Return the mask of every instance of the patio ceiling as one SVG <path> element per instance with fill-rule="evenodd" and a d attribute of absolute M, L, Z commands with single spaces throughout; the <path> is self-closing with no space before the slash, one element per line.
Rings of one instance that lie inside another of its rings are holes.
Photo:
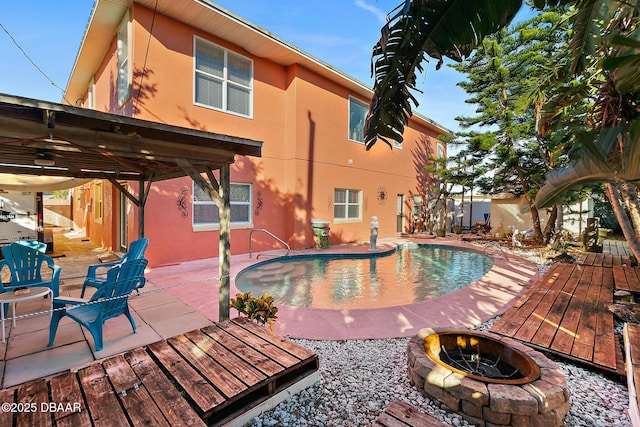
<path fill-rule="evenodd" d="M 4 94 L 0 94 L 0 173 L 57 176 L 90 179 L 157 181 L 189 175 L 189 170 L 202 173 L 233 163 L 235 154 L 261 157 L 262 142 L 142 120 L 98 111 Z"/>

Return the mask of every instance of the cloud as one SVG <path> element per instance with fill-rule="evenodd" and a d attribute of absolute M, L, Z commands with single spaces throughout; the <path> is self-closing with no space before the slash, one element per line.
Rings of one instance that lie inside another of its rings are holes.
<path fill-rule="evenodd" d="M 386 24 L 386 17 L 387 13 L 376 7 L 367 3 L 365 0 L 356 0 L 355 5 L 361 8 L 374 14 L 378 20 L 382 24 Z"/>

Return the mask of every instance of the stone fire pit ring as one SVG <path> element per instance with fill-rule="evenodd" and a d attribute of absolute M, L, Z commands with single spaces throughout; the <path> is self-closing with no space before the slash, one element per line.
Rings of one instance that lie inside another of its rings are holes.
<path fill-rule="evenodd" d="M 408 377 L 411 383 L 419 389 L 423 395 L 439 401 L 451 410 L 459 414 L 469 422 L 479 426 L 563 426 L 564 417 L 568 413 L 570 396 L 565 377 L 556 364 L 541 353 L 514 340 L 491 333 L 476 331 L 458 331 L 462 334 L 473 334 L 498 342 L 523 354 L 532 359 L 541 370 L 538 378 L 525 384 L 498 384 L 479 380 L 433 360 L 425 349 L 426 338 L 436 334 L 445 334 L 453 332 L 443 328 L 436 329 L 425 328 L 410 340 L 407 350 L 408 362 Z"/>

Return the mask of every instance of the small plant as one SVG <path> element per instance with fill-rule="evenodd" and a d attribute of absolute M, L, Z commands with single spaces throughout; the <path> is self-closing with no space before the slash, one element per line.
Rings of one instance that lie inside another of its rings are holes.
<path fill-rule="evenodd" d="M 274 327 L 274 323 L 277 319 L 278 308 L 273 305 L 273 298 L 266 293 L 256 298 L 252 296 L 251 292 L 242 294 L 242 293 L 236 294 L 236 298 L 231 299 L 230 307 L 236 309 L 239 313 L 247 315 L 247 318 L 256 322 L 262 325 L 268 323 L 271 330 L 273 331 Z"/>

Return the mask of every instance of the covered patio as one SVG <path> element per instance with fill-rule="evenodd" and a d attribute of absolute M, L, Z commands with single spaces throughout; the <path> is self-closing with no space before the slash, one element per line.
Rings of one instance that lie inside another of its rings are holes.
<path fill-rule="evenodd" d="M 220 212 L 219 272 L 220 282 L 220 320 L 228 319 L 230 236 L 230 165 L 237 155 L 261 157 L 262 142 L 148 121 L 77 107 L 8 95 L 0 93 L 0 174 L 107 180 L 122 192 L 138 209 L 138 236 L 144 238 L 145 203 L 153 182 L 189 175 L 215 202 Z M 128 181 L 138 182 L 137 194 L 130 193 L 124 184 Z M 219 180 L 213 173 L 219 170 Z"/>

